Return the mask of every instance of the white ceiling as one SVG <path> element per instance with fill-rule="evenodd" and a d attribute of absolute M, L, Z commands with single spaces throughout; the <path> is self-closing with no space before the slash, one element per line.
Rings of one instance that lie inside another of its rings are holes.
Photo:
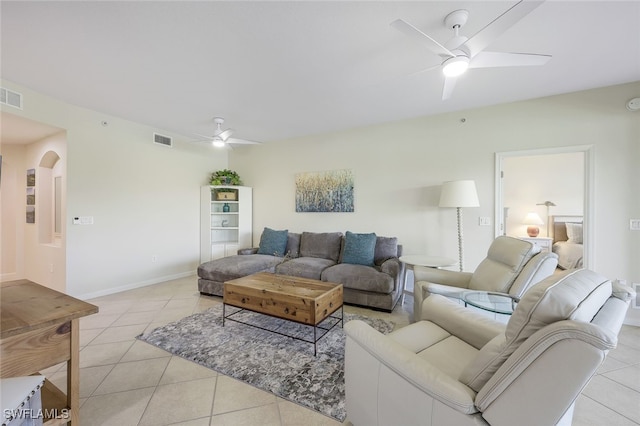
<path fill-rule="evenodd" d="M 226 117 L 225 125 L 236 129 L 235 137 L 267 142 L 422 116 L 630 82 L 640 80 L 640 1 L 546 1 L 490 45 L 487 50 L 549 54 L 554 58 L 544 67 L 473 69 L 459 80 L 451 100 L 441 101 L 442 76 L 438 70 L 411 75 L 439 61 L 421 45 L 388 25 L 401 17 L 443 43 L 452 35 L 441 23 L 446 14 L 461 7 L 470 11 L 470 19 L 461 32 L 469 37 L 510 7 L 516 1 L 358 1 L 231 2 L 135 1 L 10 2 L 1 1 L 1 78 L 80 106 L 185 135 L 213 134 L 212 116 Z"/>

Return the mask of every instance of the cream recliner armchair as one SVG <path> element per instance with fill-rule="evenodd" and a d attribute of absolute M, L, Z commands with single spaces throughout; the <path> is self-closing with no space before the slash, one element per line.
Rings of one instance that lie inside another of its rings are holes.
<path fill-rule="evenodd" d="M 508 236 L 499 236 L 492 243 L 488 250 L 487 256 L 479 265 L 473 273 L 452 271 L 418 266 L 414 266 L 414 321 L 419 320 L 423 300 L 431 294 L 439 294 L 453 298 L 460 299 L 463 292 L 467 290 L 478 290 L 508 294 L 517 300 L 522 296 L 529 287 L 554 273 L 558 263 L 558 256 L 553 253 L 542 253 L 540 247 L 529 242 Z"/>
<path fill-rule="evenodd" d="M 619 331 L 634 292 L 629 287 L 617 285 L 590 270 L 580 269 L 554 275 L 531 287 L 524 295 L 507 324 L 502 324 L 439 295 L 434 295 L 425 300 L 421 320 L 386 335 L 380 333 L 362 321 L 353 320 L 346 324 L 345 382 L 347 419 L 357 426 L 388 425 L 519 425 L 528 426 L 571 424 L 574 401 L 603 362 L 609 350 L 615 348 Z"/>

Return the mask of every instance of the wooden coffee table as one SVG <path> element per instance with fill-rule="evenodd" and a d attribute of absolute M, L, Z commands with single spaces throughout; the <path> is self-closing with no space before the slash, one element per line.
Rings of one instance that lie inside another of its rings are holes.
<path fill-rule="evenodd" d="M 317 341 L 338 324 L 343 325 L 343 285 L 311 279 L 266 273 L 255 274 L 225 282 L 223 294 L 223 326 L 226 319 L 256 327 L 256 325 L 237 320 L 233 318 L 240 310 L 227 315 L 226 310 L 227 305 L 295 322 L 313 327 L 313 340 L 307 340 L 291 336 L 271 330 L 265 330 L 314 344 L 314 357 L 317 353 Z M 328 328 L 318 327 L 321 323 L 329 317 L 340 319 Z M 340 309 L 340 317 L 330 316 Z M 318 330 L 324 331 L 318 337 Z"/>

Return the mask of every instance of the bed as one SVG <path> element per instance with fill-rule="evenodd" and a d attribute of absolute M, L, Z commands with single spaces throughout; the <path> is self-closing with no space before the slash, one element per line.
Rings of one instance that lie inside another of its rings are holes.
<path fill-rule="evenodd" d="M 553 240 L 552 251 L 558 255 L 558 267 L 562 269 L 571 269 L 583 267 L 583 254 L 584 250 L 583 243 L 583 216 L 564 216 L 551 216 L 551 224 L 553 232 Z"/>

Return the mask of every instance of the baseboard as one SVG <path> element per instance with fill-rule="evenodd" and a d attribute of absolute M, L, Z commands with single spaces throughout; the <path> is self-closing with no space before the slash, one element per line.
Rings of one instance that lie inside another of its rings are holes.
<path fill-rule="evenodd" d="M 18 274 L 14 272 L 10 273 L 6 273 L 0 274 L 0 282 L 4 282 L 18 280 Z"/>
<path fill-rule="evenodd" d="M 89 293 L 78 295 L 71 295 L 81 300 L 86 300 L 109 295 L 125 291 L 156 284 L 163 282 L 187 277 L 195 275 L 195 270 L 181 273 L 158 277 L 139 282 L 127 284 L 122 286 L 107 289 Z"/>
<path fill-rule="evenodd" d="M 625 319 L 625 322 L 624 320 L 623 324 L 628 325 L 639 327 L 640 327 L 640 319 L 632 318 L 634 319 Z"/>

